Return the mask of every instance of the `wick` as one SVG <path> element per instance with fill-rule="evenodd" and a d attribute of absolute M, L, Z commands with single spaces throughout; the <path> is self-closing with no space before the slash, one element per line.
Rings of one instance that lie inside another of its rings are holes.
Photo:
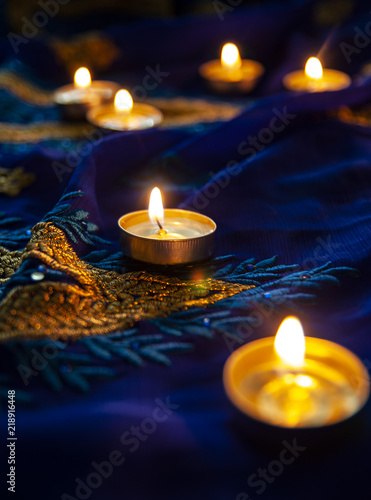
<path fill-rule="evenodd" d="M 168 233 L 167 232 L 163 227 L 158 218 L 156 217 L 155 219 L 159 227 L 159 230 L 157 232 L 160 236 L 164 236 Z"/>

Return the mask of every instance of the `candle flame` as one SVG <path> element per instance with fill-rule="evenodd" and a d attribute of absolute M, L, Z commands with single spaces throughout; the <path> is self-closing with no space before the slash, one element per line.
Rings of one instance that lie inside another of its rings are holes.
<path fill-rule="evenodd" d="M 305 352 L 305 340 L 303 328 L 299 320 L 294 317 L 288 317 L 284 319 L 279 328 L 276 335 L 274 344 L 276 352 L 283 362 L 293 367 L 299 367 L 303 365 Z"/>
<path fill-rule="evenodd" d="M 236 45 L 231 43 L 228 43 L 223 46 L 221 54 L 221 62 L 222 66 L 226 69 L 231 69 L 236 70 L 241 67 L 241 60 L 240 56 L 239 51 Z"/>
<path fill-rule="evenodd" d="M 80 88 L 84 88 L 88 87 L 91 83 L 91 76 L 89 70 L 85 67 L 81 67 L 75 72 L 74 79 L 75 85 Z"/>
<path fill-rule="evenodd" d="M 315 57 L 310 57 L 307 62 L 305 66 L 305 74 L 309 77 L 316 80 L 321 78 L 323 74 L 323 70 L 322 65 L 319 59 Z"/>
<path fill-rule="evenodd" d="M 315 386 L 316 385 L 314 380 L 309 376 L 300 374 L 301 375 L 296 375 L 295 380 L 296 385 L 297 385 L 304 388 L 310 388 Z"/>
<path fill-rule="evenodd" d="M 164 213 L 161 192 L 156 186 L 152 191 L 150 196 L 149 207 L 149 217 L 153 225 L 157 227 L 164 225 Z"/>
<path fill-rule="evenodd" d="M 127 90 L 123 89 L 117 92 L 115 96 L 114 103 L 115 109 L 122 112 L 124 111 L 129 112 L 132 110 L 133 106 L 133 100 L 131 95 Z"/>

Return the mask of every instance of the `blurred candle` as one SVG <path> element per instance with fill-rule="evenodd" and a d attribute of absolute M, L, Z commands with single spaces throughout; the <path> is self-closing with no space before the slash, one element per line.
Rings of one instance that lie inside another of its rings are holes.
<path fill-rule="evenodd" d="M 346 419 L 358 412 L 366 402 L 369 396 L 369 379 L 366 369 L 360 360 L 351 352 L 335 343 L 316 338 L 305 338 L 300 321 L 293 317 L 288 317 L 281 324 L 275 337 L 269 337 L 249 343 L 233 353 L 227 361 L 224 370 L 224 384 L 228 395 L 233 403 L 246 414 L 265 423 L 280 427 L 320 427 L 336 423 Z"/>
<path fill-rule="evenodd" d="M 222 49 L 220 59 L 207 62 L 201 65 L 199 69 L 200 74 L 204 78 L 211 90 L 222 93 L 244 93 L 250 91 L 254 88 L 264 71 L 264 67 L 259 63 L 255 61 L 247 59 L 241 59 L 238 47 L 232 43 L 226 43 Z"/>
<path fill-rule="evenodd" d="M 152 127 L 160 123 L 163 119 L 162 113 L 156 108 L 144 103 L 134 103 L 131 94 L 125 89 L 121 89 L 116 93 L 113 104 L 94 107 L 89 112 L 87 116 L 88 120 L 93 124 L 102 128 L 120 131 L 140 130 Z"/>
<path fill-rule="evenodd" d="M 97 106 L 112 101 L 115 94 L 119 87 L 115 82 L 105 81 L 91 80 L 91 76 L 89 70 L 85 67 L 81 67 L 74 73 L 74 83 L 58 88 L 53 94 L 55 103 L 59 106 L 63 117 L 71 120 L 75 119 L 78 120 L 85 119 L 87 111 L 93 106 Z"/>
<path fill-rule="evenodd" d="M 311 57 L 307 60 L 304 71 L 295 71 L 287 74 L 283 79 L 283 84 L 288 90 L 300 92 L 304 91 L 309 92 L 336 91 L 346 88 L 351 84 L 351 80 L 349 76 L 342 72 L 330 69 L 323 69 L 322 65 L 319 59 L 315 57 Z"/>

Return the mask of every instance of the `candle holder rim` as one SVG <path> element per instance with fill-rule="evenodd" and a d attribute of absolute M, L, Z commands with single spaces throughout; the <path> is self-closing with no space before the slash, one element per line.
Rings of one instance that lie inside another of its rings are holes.
<path fill-rule="evenodd" d="M 254 66 L 258 71 L 256 74 L 240 78 L 241 79 L 228 81 L 226 82 L 230 83 L 237 83 L 246 80 L 257 79 L 262 76 L 265 72 L 265 68 L 263 64 L 258 61 L 251 59 L 241 59 L 241 67 L 238 69 L 242 71 L 244 66 Z M 199 73 L 203 78 L 214 81 L 225 82 L 226 80 L 215 76 L 211 76 L 208 72 L 209 68 L 217 67 L 222 68 L 222 65 L 220 59 L 212 59 L 201 64 L 198 69 Z"/>
<path fill-rule="evenodd" d="M 110 103 L 99 105 L 92 107 L 87 113 L 86 117 L 89 122 L 95 126 L 102 127 L 101 123 L 99 121 L 99 116 L 105 113 L 112 112 L 116 112 L 115 107 L 113 102 Z M 154 120 L 153 126 L 159 125 L 164 119 L 164 115 L 159 109 L 152 105 L 146 103 L 142 103 L 134 102 L 133 105 L 132 111 L 138 111 L 143 110 L 155 115 Z M 125 132 L 144 130 L 152 127 L 147 127 L 136 129 L 127 129 L 123 128 L 121 129 L 110 127 L 103 127 L 111 130 L 122 131 L 127 131 Z"/>
<path fill-rule="evenodd" d="M 306 75 L 304 69 L 294 70 L 289 72 L 283 76 L 282 81 L 283 86 L 288 90 L 292 91 L 301 92 L 309 92 L 305 89 L 299 90 L 294 88 L 287 82 L 294 77 L 302 76 L 306 76 L 308 79 L 308 81 L 311 81 L 309 76 Z M 333 75 L 331 76 L 340 75 L 343 79 L 348 84 L 338 89 L 337 90 L 343 90 L 348 87 L 352 84 L 352 80 L 350 76 L 346 73 L 339 70 L 328 68 L 323 68 L 323 75 L 327 74 L 328 75 Z M 320 90 L 322 92 L 332 92 L 336 90 L 327 89 L 323 90 Z M 312 79 L 314 83 L 317 79 Z M 320 92 L 315 90 L 311 92 Z"/>
<path fill-rule="evenodd" d="M 55 89 L 52 93 L 53 99 L 57 104 L 64 105 L 75 104 L 81 101 L 71 102 L 61 102 L 57 101 L 57 95 L 70 90 L 80 90 L 78 89 L 84 90 L 84 87 L 78 87 L 72 82 L 61 86 Z M 116 90 L 120 90 L 120 85 L 114 81 L 104 80 L 92 80 L 92 81 L 88 88 L 94 88 L 94 86 L 103 87 L 110 87 Z"/>
<path fill-rule="evenodd" d="M 225 392 L 228 398 L 235 407 L 247 417 L 259 423 L 267 426 L 271 428 L 277 428 L 296 431 L 314 429 L 335 427 L 337 425 L 350 419 L 360 412 L 367 402 L 370 395 L 370 377 L 364 365 L 359 357 L 354 353 L 345 347 L 335 342 L 317 337 L 309 337 L 305 336 L 306 344 L 308 340 L 310 344 L 316 342 L 324 343 L 331 348 L 335 349 L 350 358 L 363 373 L 366 380 L 366 386 L 360 389 L 362 393 L 358 398 L 359 404 L 357 408 L 354 412 L 342 419 L 331 422 L 327 422 L 320 425 L 292 427 L 274 423 L 259 417 L 254 411 L 250 411 L 252 404 L 245 399 L 241 402 L 241 397 L 239 389 L 235 387 L 232 381 L 232 375 L 233 368 L 246 351 L 252 351 L 259 343 L 261 347 L 266 347 L 270 345 L 274 345 L 275 336 L 269 336 L 249 342 L 235 350 L 227 359 L 223 368 L 223 383 Z"/>
<path fill-rule="evenodd" d="M 196 240 L 206 237 L 216 232 L 217 226 L 214 220 L 207 216 L 198 212 L 193 211 L 189 210 L 174 208 L 164 208 L 164 214 L 165 216 L 167 211 L 171 211 L 178 212 L 196 214 L 201 218 L 211 223 L 212 230 L 206 234 L 201 234 L 198 236 L 188 237 L 183 240 L 174 239 L 168 238 L 166 240 L 167 242 L 174 241 L 178 242 Z M 153 239 L 140 235 L 138 235 L 129 231 L 121 225 L 121 220 L 128 217 L 135 215 L 148 215 L 148 210 L 141 210 L 129 212 L 121 216 L 118 220 L 118 225 L 121 230 L 132 237 L 147 241 L 154 241 Z"/>

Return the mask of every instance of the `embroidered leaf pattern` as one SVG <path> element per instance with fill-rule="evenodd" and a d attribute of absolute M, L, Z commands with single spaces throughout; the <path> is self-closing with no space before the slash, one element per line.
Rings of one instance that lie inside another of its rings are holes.
<path fill-rule="evenodd" d="M 30 399 L 27 382 L 38 385 L 42 382 L 55 391 L 60 391 L 66 386 L 84 392 L 89 390 L 91 380 L 111 377 L 120 372 L 119 366 L 141 367 L 147 362 L 170 366 L 176 353 L 190 352 L 197 338 L 211 339 L 219 334 L 239 344 L 246 340 L 238 328 L 242 325 L 251 328 L 259 327 L 259 320 L 251 313 L 262 308 L 272 314 L 279 309 L 286 308 L 290 311 L 300 310 L 301 306 L 315 301 L 318 290 L 325 286 L 339 286 L 341 276 L 358 274 L 355 270 L 347 267 L 333 267 L 330 262 L 311 270 L 302 271 L 298 265 L 280 265 L 276 256 L 258 262 L 251 258 L 242 261 L 231 255 L 221 256 L 202 263 L 178 266 L 150 266 L 124 258 L 120 251 L 112 254 L 106 249 L 94 248 L 80 260 L 68 241 L 86 243 L 92 246 L 109 243 L 94 234 L 98 228 L 93 222 L 87 221 L 89 215 L 86 210 L 71 207 L 70 201 L 85 196 L 80 190 L 63 195 L 59 202 L 28 235 L 29 229 L 9 230 L 10 226 L 21 223 L 21 218 L 0 215 L 0 243 L 7 241 L 9 248 L 15 248 L 23 242 L 29 242 L 24 251 L 0 249 L 2 300 L 2 306 L 10 332 L 1 332 L 6 341 L 2 346 L 1 353 L 7 361 L 11 358 L 14 369 L 11 376 L 0 375 L 0 402 L 6 395 L 5 386 L 10 384 L 15 387 L 20 401 Z M 14 341 L 11 336 L 17 327 L 19 335 L 27 325 L 28 335 Z M 45 360 L 45 348 L 51 349 L 54 355 Z M 40 367 L 35 369 L 35 355 L 40 361 Z M 151 326 L 141 329 L 141 323 Z M 66 341 L 70 334 L 74 342 Z"/>

